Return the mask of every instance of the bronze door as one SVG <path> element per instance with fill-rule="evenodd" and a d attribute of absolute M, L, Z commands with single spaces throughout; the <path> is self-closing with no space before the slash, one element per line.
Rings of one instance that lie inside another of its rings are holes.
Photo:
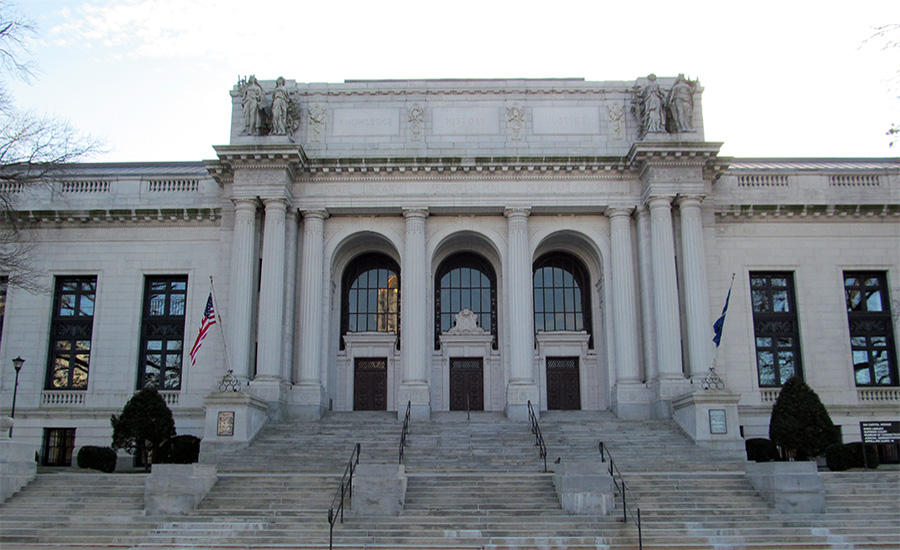
<path fill-rule="evenodd" d="M 484 399 L 483 360 L 479 358 L 450 358 L 450 410 L 469 410 L 484 411 Z M 467 405 L 467 395 L 468 397 L 468 408 Z"/>
<path fill-rule="evenodd" d="M 354 410 L 387 410 L 387 361 L 383 358 L 356 358 L 355 363 L 354 386 Z"/>
<path fill-rule="evenodd" d="M 578 358 L 574 357 L 562 358 L 551 358 L 546 359 L 547 385 L 547 404 L 548 410 L 580 410 L 580 384 L 578 364 Z"/>

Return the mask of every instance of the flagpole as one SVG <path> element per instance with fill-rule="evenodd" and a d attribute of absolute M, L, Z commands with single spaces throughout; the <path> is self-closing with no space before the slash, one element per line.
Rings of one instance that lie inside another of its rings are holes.
<path fill-rule="evenodd" d="M 227 344 L 227 339 L 225 335 L 223 317 L 221 311 L 218 306 L 218 302 L 214 288 L 213 277 L 211 274 L 209 277 L 210 281 L 211 293 L 215 310 L 217 314 L 217 318 L 223 340 L 223 345 L 226 367 L 226 371 L 231 371 L 229 355 Z"/>
<path fill-rule="evenodd" d="M 714 329 L 715 335 L 713 339 L 716 344 L 709 369 L 707 375 L 702 382 L 702 387 L 707 390 L 712 389 L 725 389 L 725 383 L 716 372 L 717 356 L 722 333 L 724 326 L 724 321 L 730 300 L 730 297 L 736 273 L 733 272 L 731 281 L 727 295 L 725 305 L 721 315 L 714 325 Z"/>

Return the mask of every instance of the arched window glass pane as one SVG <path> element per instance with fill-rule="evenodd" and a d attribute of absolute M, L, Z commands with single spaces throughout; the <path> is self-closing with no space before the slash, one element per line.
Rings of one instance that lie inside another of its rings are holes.
<path fill-rule="evenodd" d="M 390 258 L 381 254 L 373 253 L 360 256 L 353 260 L 344 271 L 342 289 L 342 334 L 357 332 L 393 332 L 399 334 L 400 326 L 400 295 L 399 266 Z M 343 338 L 340 346 L 343 350 Z"/>
<path fill-rule="evenodd" d="M 438 349 L 440 334 L 452 328 L 455 317 L 461 310 L 468 309 L 477 315 L 479 326 L 494 335 L 493 347 L 497 347 L 496 290 L 494 271 L 484 259 L 474 254 L 460 253 L 447 258 L 439 267 L 435 277 L 435 349 Z"/>
<path fill-rule="evenodd" d="M 586 268 L 578 259 L 568 253 L 555 252 L 543 255 L 534 265 L 534 302 L 535 332 L 550 331 L 585 331 L 591 334 L 591 318 L 590 295 L 588 291 L 589 279 Z M 588 345 L 593 348 L 592 338 Z"/>

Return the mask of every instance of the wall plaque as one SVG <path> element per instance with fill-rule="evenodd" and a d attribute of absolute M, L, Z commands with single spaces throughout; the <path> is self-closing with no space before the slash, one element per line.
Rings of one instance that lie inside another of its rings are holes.
<path fill-rule="evenodd" d="M 600 131 L 600 119 L 598 107 L 534 107 L 533 112 L 533 130 L 535 134 L 554 135 L 598 135 Z"/>
<path fill-rule="evenodd" d="M 709 409 L 709 418 L 710 434 L 727 434 L 727 423 L 726 410 L 722 409 Z"/>
<path fill-rule="evenodd" d="M 217 436 L 234 436 L 234 427 L 235 411 L 221 411 L 218 413 L 217 432 Z"/>
<path fill-rule="evenodd" d="M 483 108 L 473 107 L 471 108 L 434 108 L 433 113 L 433 133 L 437 135 L 495 135 L 500 133 L 500 108 Z"/>

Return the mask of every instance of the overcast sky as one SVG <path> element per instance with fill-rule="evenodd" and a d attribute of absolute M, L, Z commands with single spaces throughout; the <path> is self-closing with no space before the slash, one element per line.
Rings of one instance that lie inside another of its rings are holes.
<path fill-rule="evenodd" d="M 18 105 L 57 115 L 84 131 L 104 140 L 109 151 L 92 161 L 171 161 L 216 158 L 212 146 L 229 142 L 230 90 L 240 75 L 254 74 L 263 81 L 282 76 L 302 82 L 341 82 L 348 79 L 503 78 L 583 77 L 587 80 L 632 80 L 652 72 L 662 76 L 688 75 L 704 85 L 703 110 L 707 141 L 724 141 L 723 155 L 743 157 L 897 157 L 900 143 L 889 149 L 885 133 L 893 121 L 900 124 L 900 47 L 883 49 L 883 42 L 866 41 L 878 26 L 900 22 L 900 1 L 805 1 L 625 2 L 556 0 L 552 2 L 473 0 L 444 1 L 239 0 L 31 0 L 18 2 L 18 9 L 36 23 L 39 33 L 30 50 L 42 71 L 31 84 L 9 83 Z"/>

